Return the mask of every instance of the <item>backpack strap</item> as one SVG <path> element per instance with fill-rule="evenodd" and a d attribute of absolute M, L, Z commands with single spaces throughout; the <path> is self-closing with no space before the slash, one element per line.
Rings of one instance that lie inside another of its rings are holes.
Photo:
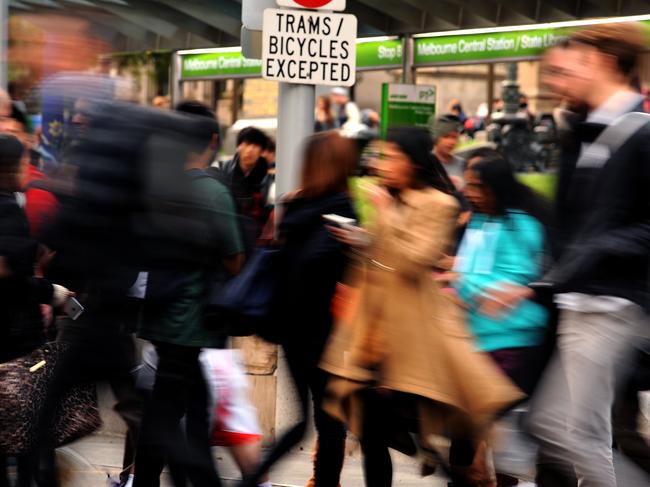
<path fill-rule="evenodd" d="M 633 112 L 621 116 L 605 129 L 595 141 L 584 148 L 577 162 L 576 167 L 581 168 L 593 168 L 597 169 L 602 168 L 611 157 L 635 134 L 644 126 L 650 122 L 650 115 L 645 113 Z"/>

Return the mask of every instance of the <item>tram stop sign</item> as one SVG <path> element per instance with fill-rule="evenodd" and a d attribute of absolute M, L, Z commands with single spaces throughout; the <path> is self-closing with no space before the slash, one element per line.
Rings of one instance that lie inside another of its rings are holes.
<path fill-rule="evenodd" d="M 276 9 L 266 9 L 263 15 L 262 74 L 265 79 L 301 84 L 339 86 L 352 86 L 356 80 L 356 46 L 357 20 L 354 15 L 304 10 Z"/>
<path fill-rule="evenodd" d="M 309 9 L 320 9 L 334 11 L 341 11 L 345 10 L 346 4 L 346 0 L 277 0 L 277 5 L 283 7 L 287 7 Z"/>

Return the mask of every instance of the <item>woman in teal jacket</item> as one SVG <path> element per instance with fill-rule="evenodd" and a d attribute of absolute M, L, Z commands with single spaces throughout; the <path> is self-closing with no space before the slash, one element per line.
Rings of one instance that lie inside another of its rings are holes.
<path fill-rule="evenodd" d="M 547 335 L 548 311 L 542 304 L 524 299 L 505 301 L 497 298 L 495 291 L 504 291 L 510 286 L 525 286 L 541 277 L 545 246 L 545 226 L 548 222 L 546 207 L 543 200 L 527 187 L 517 181 L 509 163 L 496 152 L 470 159 L 470 165 L 465 174 L 465 194 L 472 204 L 474 213 L 468 225 L 459 249 L 454 269 L 458 276 L 454 286 L 465 307 L 468 326 L 476 339 L 477 347 L 490 355 L 509 377 L 525 392 L 530 395 L 541 372 L 544 354 L 544 343 Z M 498 487 L 517 485 L 517 479 L 497 473 Z M 466 450 L 469 455 L 474 446 L 462 441 L 456 441 L 451 445 L 454 451 Z"/>
<path fill-rule="evenodd" d="M 541 198 L 527 187 L 517 181 L 509 163 L 496 154 L 472 160 L 466 174 L 466 195 L 474 208 L 474 213 L 469 223 L 460 246 L 455 266 L 458 277 L 455 287 L 467 311 L 468 326 L 476 338 L 479 349 L 490 354 L 519 387 L 530 393 L 535 377 L 528 377 L 534 368 L 530 362 L 544 343 L 548 318 L 548 309 L 536 302 L 523 299 L 517 302 L 503 302 L 493 296 L 493 292 L 511 286 L 525 286 L 541 277 L 545 245 L 546 206 Z"/>

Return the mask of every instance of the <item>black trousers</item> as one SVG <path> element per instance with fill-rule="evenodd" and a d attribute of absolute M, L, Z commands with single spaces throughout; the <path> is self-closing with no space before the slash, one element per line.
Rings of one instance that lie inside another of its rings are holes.
<path fill-rule="evenodd" d="M 221 483 L 211 454 L 209 437 L 208 392 L 199 361 L 200 348 L 161 343 L 154 343 L 158 354 L 159 360 L 153 393 L 145 411 L 137 450 L 134 487 L 158 487 L 160 483 L 160 476 L 166 463 L 176 465 L 185 472 L 194 487 L 219 487 Z M 185 431 L 181 430 L 180 423 L 185 416 Z"/>
<path fill-rule="evenodd" d="M 301 420 L 283 435 L 261 465 L 257 473 L 249 479 L 246 485 L 254 486 L 262 475 L 268 472 L 272 466 L 304 437 L 310 416 L 309 393 L 312 395 L 315 425 L 318 435 L 318 447 L 316 452 L 314 478 L 316 487 L 338 487 L 344 460 L 346 431 L 345 425 L 328 414 L 321 408 L 329 375 L 318 367 L 324 344 L 319 341 L 312 343 L 306 340 L 298 342 L 290 342 L 283 344 L 289 369 L 300 400 Z"/>
<path fill-rule="evenodd" d="M 361 393 L 363 401 L 363 416 L 362 437 L 360 441 L 363 454 L 363 461 L 365 485 L 369 487 L 390 487 L 392 483 L 393 471 L 391 457 L 389 452 L 391 448 L 413 457 L 417 452 L 417 447 L 410 434 L 419 432 L 418 421 L 417 399 L 412 395 L 405 393 L 374 388 L 369 388 Z"/>
<path fill-rule="evenodd" d="M 56 473 L 43 471 L 55 467 L 53 456 L 44 452 L 53 451 L 55 446 L 53 439 L 46 434 L 57 404 L 66 391 L 75 385 L 92 382 L 107 381 L 111 386 L 118 401 L 116 409 L 127 424 L 130 438 L 137 438 L 144 400 L 136 390 L 133 372 L 138 363 L 133 336 L 121 323 L 124 311 L 121 300 L 106 302 L 105 313 L 94 312 L 86 313 L 76 323 L 66 319 L 58 321 L 57 325 L 60 329 L 58 340 L 66 342 L 69 346 L 57 366 L 57 370 L 48 388 L 38 422 L 40 452 L 31 455 L 34 478 L 51 479 L 38 485 L 45 486 L 52 484 L 51 480 L 56 478 Z M 124 461 L 125 467 L 133 463 L 133 448 L 126 448 Z"/>

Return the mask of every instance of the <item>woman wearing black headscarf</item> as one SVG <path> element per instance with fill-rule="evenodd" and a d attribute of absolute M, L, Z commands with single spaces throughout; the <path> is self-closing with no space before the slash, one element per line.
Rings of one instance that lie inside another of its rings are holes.
<path fill-rule="evenodd" d="M 376 189 L 377 223 L 368 230 L 331 230 L 339 239 L 357 248 L 364 261 L 357 279 L 360 293 L 360 302 L 347 321 L 337 325 L 320 366 L 333 376 L 329 386 L 328 410 L 346 423 L 362 442 L 366 483 L 370 487 L 389 487 L 393 481 L 389 447 L 413 456 L 419 450 L 408 433 L 416 433 L 420 448 L 433 452 L 430 435 L 444 432 L 463 437 L 479 436 L 494 415 L 520 397 L 520 393 L 487 357 L 474 351 L 472 340 L 465 331 L 459 309 L 443 295 L 440 285 L 434 281 L 432 272 L 450 244 L 455 227 L 458 205 L 442 169 L 431 156 L 432 141 L 427 131 L 411 128 L 402 128 L 389 131 L 386 141 L 382 142 L 377 167 L 383 185 Z M 473 457 L 463 463 L 471 465 Z"/>

